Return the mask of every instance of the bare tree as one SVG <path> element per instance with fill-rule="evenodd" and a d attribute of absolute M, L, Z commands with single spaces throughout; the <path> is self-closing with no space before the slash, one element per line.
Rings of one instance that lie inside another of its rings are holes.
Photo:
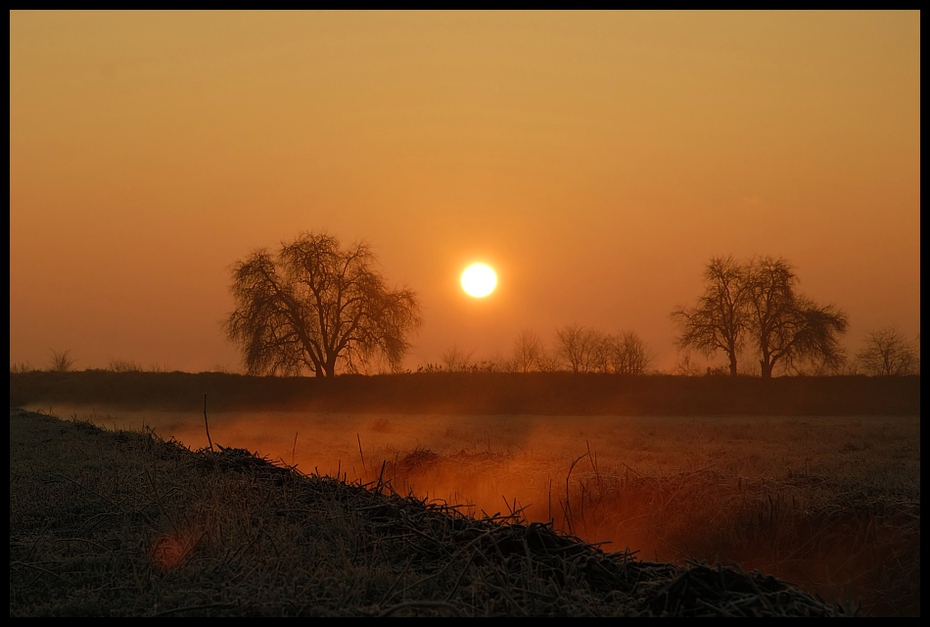
<path fill-rule="evenodd" d="M 708 356 L 721 349 L 727 356 L 731 375 L 737 375 L 737 358 L 742 348 L 748 321 L 747 314 L 747 268 L 729 256 L 712 258 L 704 272 L 705 290 L 697 305 L 691 308 L 678 307 L 670 314 L 683 330 L 676 341 L 681 349 L 694 348 Z"/>
<path fill-rule="evenodd" d="M 571 371 L 577 373 L 595 372 L 621 374 L 641 374 L 645 373 L 652 359 L 640 337 L 631 331 L 608 334 L 596 329 L 575 324 L 562 326 L 556 330 L 557 348 L 556 353 Z"/>
<path fill-rule="evenodd" d="M 454 345 L 442 355 L 442 360 L 445 370 L 449 372 L 464 372 L 472 369 L 475 364 L 472 360 L 473 351 L 465 352 Z"/>
<path fill-rule="evenodd" d="M 698 376 L 704 372 L 703 368 L 693 360 L 692 355 L 690 351 L 686 351 L 680 353 L 678 361 L 671 371 L 674 374 L 684 376 Z"/>
<path fill-rule="evenodd" d="M 696 348 L 708 356 L 720 349 L 728 356 L 730 375 L 738 374 L 738 357 L 746 348 L 747 339 L 755 345 L 763 378 L 770 378 L 777 364 L 796 371 L 803 362 L 814 363 L 819 369 L 834 370 L 841 366 L 846 356 L 838 339 L 849 328 L 846 314 L 832 305 L 820 306 L 796 292 L 798 280 L 792 267 L 782 258 L 762 257 L 739 263 L 727 257 L 711 259 L 705 271 L 706 289 L 697 306 L 689 309 L 679 308 L 672 312 L 672 318 L 678 322 L 682 330 L 677 342 L 680 348 Z"/>
<path fill-rule="evenodd" d="M 645 345 L 639 336 L 634 331 L 627 331 L 606 337 L 608 362 L 608 367 L 606 371 L 618 374 L 645 374 L 653 358 L 648 352 Z"/>
<path fill-rule="evenodd" d="M 898 376 L 915 374 L 919 373 L 919 350 L 917 342 L 908 340 L 895 324 L 872 332 L 867 335 L 865 347 L 857 355 L 860 365 L 867 374 L 875 376 Z"/>
<path fill-rule="evenodd" d="M 590 356 L 587 362 L 588 370 L 593 372 L 608 373 L 614 372 L 614 365 L 619 351 L 618 342 L 618 336 L 614 336 L 595 329 L 587 329 L 588 335 L 589 354 Z"/>
<path fill-rule="evenodd" d="M 576 324 L 570 324 L 556 329 L 557 353 L 574 373 L 582 373 L 596 371 L 599 358 L 599 347 L 603 344 L 601 332 Z"/>
<path fill-rule="evenodd" d="M 770 378 L 777 364 L 782 363 L 789 368 L 797 366 L 799 362 L 809 360 L 826 367 L 838 367 L 846 357 L 838 338 L 848 329 L 848 320 L 844 312 L 831 305 L 819 306 L 809 299 L 796 293 L 797 278 L 791 266 L 782 258 L 762 257 L 749 261 L 745 280 L 748 294 L 749 330 L 757 346 L 762 378 Z"/>
<path fill-rule="evenodd" d="M 48 370 L 54 372 L 68 372 L 72 370 L 76 360 L 70 356 L 71 350 L 53 350 L 50 351 L 50 356 L 48 364 Z"/>
<path fill-rule="evenodd" d="M 282 244 L 276 256 L 261 248 L 234 265 L 232 290 L 236 307 L 229 315 L 225 326 L 228 338 L 241 345 L 247 371 L 251 374 L 299 374 L 306 368 L 317 376 L 333 377 L 340 368 L 353 373 L 375 355 L 383 355 L 396 370 L 410 346 L 406 336 L 421 325 L 419 299 L 410 289 L 389 290 L 384 279 L 375 269 L 376 258 L 367 244 L 357 243 L 344 250 L 337 239 L 325 233 L 302 233 L 294 241 Z"/>
<path fill-rule="evenodd" d="M 538 334 L 528 330 L 524 330 L 519 334 L 514 342 L 513 351 L 513 355 L 510 362 L 512 370 L 516 372 L 528 372 L 541 370 L 545 370 L 548 362 L 545 348 Z"/>
<path fill-rule="evenodd" d="M 561 368 L 560 357 L 556 349 L 548 348 L 545 343 L 541 343 L 538 359 L 538 369 L 542 372 L 553 372 L 557 371 Z"/>

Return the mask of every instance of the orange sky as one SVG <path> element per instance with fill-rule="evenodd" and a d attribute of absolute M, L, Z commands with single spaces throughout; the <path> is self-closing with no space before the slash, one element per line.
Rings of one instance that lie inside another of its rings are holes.
<path fill-rule="evenodd" d="M 636 330 L 665 370 L 677 361 L 670 310 L 697 300 L 703 267 L 712 255 L 782 255 L 796 266 L 802 294 L 844 308 L 851 319 L 847 347 L 856 352 L 867 332 L 894 323 L 912 338 L 919 333 L 920 227 L 920 12 L 753 12 L 405 13 L 33 12 L 10 12 L 10 361 L 44 368 L 51 350 L 70 349 L 78 369 L 106 367 L 112 359 L 187 371 L 242 367 L 219 325 L 232 307 L 229 266 L 257 247 L 273 247 L 305 230 L 325 229 L 345 242 L 365 238 L 373 244 L 390 283 L 409 285 L 422 296 L 424 323 L 406 365 L 435 363 L 454 345 L 478 359 L 508 354 L 519 331 L 533 329 L 551 344 L 556 326 L 577 322 L 610 332 Z M 473 259 L 495 264 L 501 281 L 494 296 L 479 302 L 461 294 L 457 275 Z"/>

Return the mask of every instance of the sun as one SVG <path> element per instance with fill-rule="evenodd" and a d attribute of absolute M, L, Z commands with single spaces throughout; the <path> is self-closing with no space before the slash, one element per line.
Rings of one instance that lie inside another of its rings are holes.
<path fill-rule="evenodd" d="M 493 292 L 497 285 L 497 275 L 492 267 L 483 263 L 475 263 L 468 266 L 463 272 L 461 276 L 461 285 L 463 290 L 470 296 L 477 298 L 482 298 L 487 296 Z"/>

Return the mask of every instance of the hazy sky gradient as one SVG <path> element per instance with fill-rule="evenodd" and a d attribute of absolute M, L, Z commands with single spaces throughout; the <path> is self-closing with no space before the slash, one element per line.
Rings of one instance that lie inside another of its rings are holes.
<path fill-rule="evenodd" d="M 372 242 L 389 282 L 419 291 L 426 319 L 406 365 L 436 363 L 453 344 L 478 359 L 509 354 L 517 333 L 531 328 L 551 344 L 556 326 L 572 323 L 640 334 L 663 369 L 677 362 L 671 309 L 693 303 L 702 290 L 702 270 L 711 256 L 782 255 L 796 266 L 802 294 L 845 308 L 851 321 L 846 346 L 856 352 L 867 332 L 894 323 L 912 338 L 920 332 L 920 12 L 426 12 L 13 12 L 10 16 L 10 362 L 45 366 L 51 350 L 71 349 L 78 369 L 104 367 L 114 358 L 188 371 L 241 367 L 238 350 L 224 338 L 220 324 L 232 307 L 230 266 L 257 247 L 273 247 L 305 230 L 327 230 L 347 243 L 361 238 Z M 462 294 L 457 276 L 469 261 L 494 264 L 501 280 L 495 296 L 478 302 Z"/>

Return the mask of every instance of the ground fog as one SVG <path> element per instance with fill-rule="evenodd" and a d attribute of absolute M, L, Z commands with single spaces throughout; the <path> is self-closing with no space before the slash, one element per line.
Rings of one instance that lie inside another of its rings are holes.
<path fill-rule="evenodd" d="M 147 430 L 196 450 L 210 445 L 244 449 L 304 472 L 339 477 L 351 482 L 389 481 L 397 492 L 456 505 L 475 515 L 521 511 L 528 521 L 552 521 L 557 528 L 612 551 L 632 550 L 644 559 L 677 562 L 689 559 L 731 561 L 748 570 L 758 568 L 837 599 L 871 594 L 868 588 L 906 588 L 919 579 L 919 416 L 709 416 L 489 416 L 247 412 L 192 413 L 123 410 L 77 406 L 45 408 L 59 416 L 88 420 L 107 429 Z M 916 561 L 916 574 L 890 565 Z M 901 600 L 878 598 L 866 603 L 892 605 Z"/>

